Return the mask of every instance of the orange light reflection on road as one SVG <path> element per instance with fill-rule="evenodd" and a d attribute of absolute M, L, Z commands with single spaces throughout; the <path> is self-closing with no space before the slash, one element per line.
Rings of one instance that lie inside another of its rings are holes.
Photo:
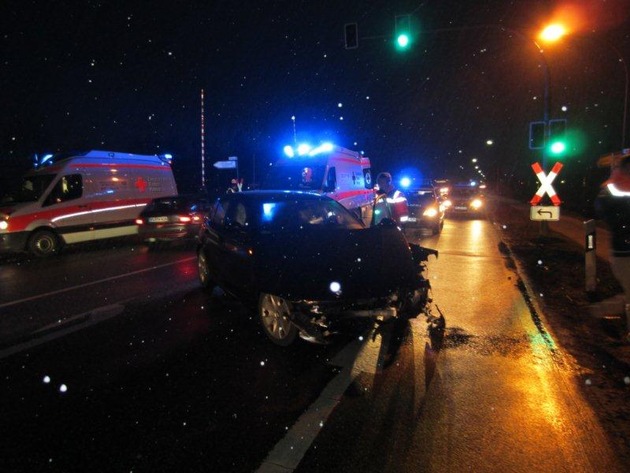
<path fill-rule="evenodd" d="M 483 235 L 483 228 L 482 221 L 478 220 L 476 220 L 472 222 L 471 223 L 470 231 L 471 241 L 478 243 L 481 238 Z"/>
<path fill-rule="evenodd" d="M 532 336 L 530 334 L 530 344 L 535 359 L 532 365 L 537 375 L 535 380 L 531 382 L 524 380 L 522 387 L 527 393 L 527 399 L 532 411 L 541 413 L 546 423 L 557 431 L 563 432 L 565 425 L 562 405 L 556 397 L 558 390 L 558 386 L 554 382 L 558 376 L 557 369 L 554 362 L 547 343 L 541 339 L 539 333 Z"/>

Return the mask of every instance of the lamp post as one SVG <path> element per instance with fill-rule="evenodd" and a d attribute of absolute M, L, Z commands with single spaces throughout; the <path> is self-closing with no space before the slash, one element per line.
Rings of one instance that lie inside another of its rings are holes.
<path fill-rule="evenodd" d="M 629 86 L 629 76 L 627 63 L 623 55 L 614 44 L 607 42 L 605 43 L 615 54 L 624 71 L 624 97 L 622 114 L 621 147 L 622 150 L 626 148 L 627 115 Z M 539 38 L 546 43 L 551 43 L 559 40 L 568 33 L 561 24 L 552 24 L 544 28 L 540 33 Z"/>

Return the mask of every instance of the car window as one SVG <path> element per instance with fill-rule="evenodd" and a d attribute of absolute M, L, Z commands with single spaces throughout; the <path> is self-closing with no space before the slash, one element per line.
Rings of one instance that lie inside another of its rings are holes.
<path fill-rule="evenodd" d="M 190 203 L 189 199 L 178 197 L 172 197 L 170 198 L 164 198 L 156 199 L 149 205 L 147 209 L 153 211 L 167 212 L 171 212 L 186 211 L 190 209 Z"/>
<path fill-rule="evenodd" d="M 312 200 L 280 201 L 261 201 L 259 211 L 260 223 L 265 229 L 277 231 L 288 229 L 292 230 L 317 226 L 324 226 L 348 229 L 359 229 L 364 227 L 355 217 L 334 200 Z"/>
<path fill-rule="evenodd" d="M 73 175 L 62 176 L 48 196 L 44 204 L 46 206 L 72 200 L 80 198 L 83 192 L 82 177 L 80 174 L 71 174 Z"/>
<path fill-rule="evenodd" d="M 225 215 L 224 224 L 228 223 L 235 226 L 240 227 L 245 227 L 249 225 L 249 217 L 248 212 L 245 205 L 241 202 L 237 201 L 231 201 L 227 207 Z"/>
<path fill-rule="evenodd" d="M 224 224 L 224 221 L 226 213 L 226 205 L 230 206 L 229 205 L 229 201 L 225 201 L 218 199 L 209 214 L 209 219 L 212 226 L 216 228 L 222 228 Z"/>

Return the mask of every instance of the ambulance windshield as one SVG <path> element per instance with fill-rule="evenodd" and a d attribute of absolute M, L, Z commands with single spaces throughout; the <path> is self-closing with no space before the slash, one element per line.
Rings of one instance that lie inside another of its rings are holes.
<path fill-rule="evenodd" d="M 266 189 L 281 190 L 321 190 L 324 181 L 325 165 L 306 165 L 303 163 L 295 163 L 295 164 L 275 166 L 270 169 L 263 187 Z"/>
<path fill-rule="evenodd" d="M 55 174 L 37 174 L 39 175 L 27 176 L 22 178 L 20 186 L 12 191 L 1 199 L 6 203 L 13 203 L 34 202 L 38 201 L 56 176 Z"/>

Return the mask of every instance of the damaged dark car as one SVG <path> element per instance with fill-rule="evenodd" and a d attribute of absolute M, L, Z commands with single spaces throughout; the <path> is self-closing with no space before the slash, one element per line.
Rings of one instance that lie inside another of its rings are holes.
<path fill-rule="evenodd" d="M 236 297 L 256 312 L 266 335 L 276 344 L 287 346 L 299 337 L 308 341 L 322 343 L 328 342 L 339 330 L 340 322 L 347 318 L 366 317 L 382 320 L 411 318 L 421 314 L 428 301 L 429 282 L 422 275 L 423 261 L 436 252 L 408 242 L 399 228 L 387 219 L 377 226 L 367 227 L 352 213 L 331 198 L 308 192 L 290 191 L 249 191 L 229 194 L 218 199 L 211 209 L 201 230 L 198 251 L 199 277 L 203 287 L 210 291 L 217 285 L 226 292 Z"/>

